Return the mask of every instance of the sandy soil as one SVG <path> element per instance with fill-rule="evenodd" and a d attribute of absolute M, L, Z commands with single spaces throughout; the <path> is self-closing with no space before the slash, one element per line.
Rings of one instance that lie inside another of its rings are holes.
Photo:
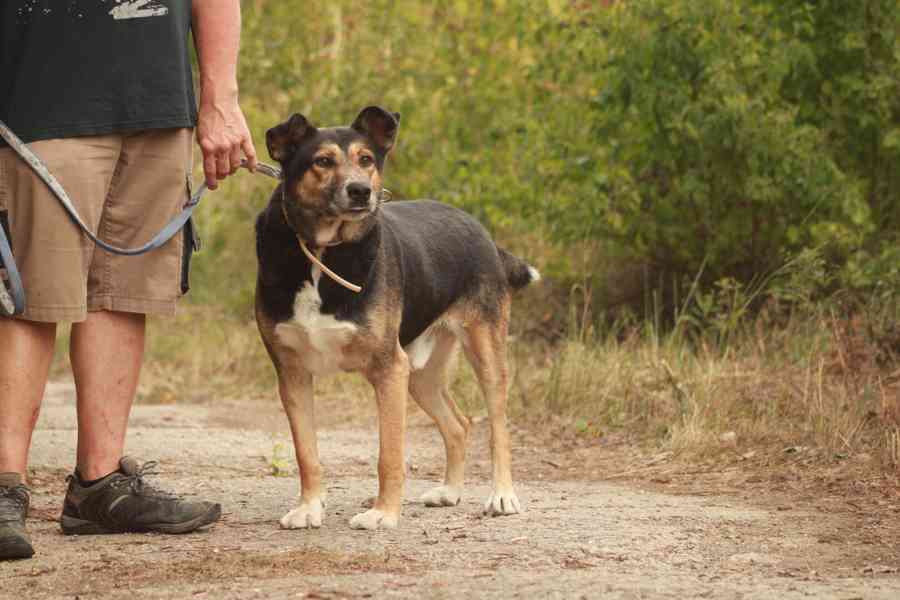
<path fill-rule="evenodd" d="M 0 598 L 30 599 L 67 598 L 515 598 L 900 598 L 898 539 L 900 500 L 888 494 L 883 502 L 861 493 L 878 511 L 861 510 L 849 492 L 811 495 L 748 476 L 744 467 L 708 470 L 703 477 L 672 474 L 637 477 L 635 473 L 651 472 L 665 457 L 637 465 L 633 450 L 539 440 L 526 430 L 515 431 L 517 491 L 527 508 L 525 515 L 492 519 L 481 517 L 480 508 L 489 491 L 486 423 L 480 423 L 470 451 L 469 485 L 462 503 L 456 508 L 428 509 L 414 500 L 437 481 L 444 470 L 440 437 L 420 412 L 411 416 L 407 502 L 399 529 L 372 533 L 350 530 L 348 521 L 375 490 L 376 438 L 374 426 L 348 425 L 326 413 L 319 443 L 326 472 L 329 505 L 324 528 L 310 531 L 282 531 L 277 520 L 294 505 L 297 478 L 272 476 L 273 454 L 293 460 L 286 423 L 276 403 L 137 406 L 133 415 L 128 452 L 143 459 L 160 461 L 160 487 L 224 503 L 224 519 L 208 531 L 182 536 L 139 535 L 63 537 L 57 523 L 66 475 L 74 456 L 74 411 L 72 386 L 58 383 L 49 390 L 32 451 L 34 499 L 29 526 L 38 553 L 33 560 L 0 563 Z"/>

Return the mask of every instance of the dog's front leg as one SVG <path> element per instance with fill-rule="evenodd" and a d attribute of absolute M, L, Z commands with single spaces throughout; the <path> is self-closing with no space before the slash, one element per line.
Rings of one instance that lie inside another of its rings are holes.
<path fill-rule="evenodd" d="M 313 380 L 311 374 L 301 367 L 291 365 L 279 368 L 278 372 L 280 396 L 289 420 L 295 447 L 301 482 L 299 498 L 301 503 L 281 519 L 281 526 L 286 529 L 317 528 L 321 526 L 324 514 L 325 500 L 321 482 L 321 467 L 318 455 L 314 407 Z"/>
<path fill-rule="evenodd" d="M 350 524 L 352 528 L 373 530 L 382 527 L 393 528 L 397 526 L 401 510 L 405 472 L 405 457 L 404 446 L 406 423 L 406 408 L 410 367 L 408 359 L 398 342 L 391 356 L 366 372 L 366 377 L 374 387 L 378 406 L 380 446 L 378 471 L 379 475 L 379 492 L 373 508 L 352 518 Z"/>

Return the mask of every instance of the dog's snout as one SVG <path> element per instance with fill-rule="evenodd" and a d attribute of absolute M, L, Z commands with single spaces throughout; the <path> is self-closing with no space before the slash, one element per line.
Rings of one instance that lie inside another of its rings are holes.
<path fill-rule="evenodd" d="M 364 207 L 368 206 L 372 190 L 370 186 L 364 183 L 354 182 L 347 185 L 347 194 L 351 202 L 354 207 Z"/>

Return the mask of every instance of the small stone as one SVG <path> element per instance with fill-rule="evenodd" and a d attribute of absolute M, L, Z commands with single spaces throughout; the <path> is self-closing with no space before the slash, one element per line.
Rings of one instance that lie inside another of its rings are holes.
<path fill-rule="evenodd" d="M 804 452 L 807 448 L 804 446 L 791 446 L 784 449 L 783 452 L 786 453 L 790 454 L 795 453 L 800 453 Z"/>
<path fill-rule="evenodd" d="M 747 553 L 735 554 L 728 558 L 728 562 L 734 564 L 747 565 L 745 564 L 762 565 L 774 565 L 779 563 L 779 560 L 775 557 L 759 553 L 751 552 Z"/>
<path fill-rule="evenodd" d="M 720 442 L 724 444 L 732 447 L 737 445 L 737 434 L 733 430 L 728 432 L 722 433 L 719 437 Z"/>

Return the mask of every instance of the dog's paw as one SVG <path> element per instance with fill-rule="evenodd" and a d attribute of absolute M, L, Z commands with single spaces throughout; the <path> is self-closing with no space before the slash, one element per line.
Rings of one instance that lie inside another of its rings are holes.
<path fill-rule="evenodd" d="M 320 499 L 315 499 L 310 501 L 304 501 L 301 505 L 287 513 L 280 521 L 282 529 L 296 529 L 317 528 L 321 527 L 324 514 L 324 504 Z"/>
<path fill-rule="evenodd" d="M 380 528 L 388 528 L 392 529 L 398 526 L 399 515 L 389 513 L 379 510 L 373 508 L 357 515 L 352 518 L 350 522 L 350 528 L 356 529 L 376 530 Z"/>
<path fill-rule="evenodd" d="M 461 495 L 461 487 L 445 485 L 431 489 L 421 496 L 420 500 L 425 506 L 432 507 L 436 507 L 455 506 L 459 504 Z"/>
<path fill-rule="evenodd" d="M 484 514 L 491 516 L 499 516 L 517 514 L 524 512 L 518 499 L 515 493 L 511 489 L 504 492 L 494 490 L 484 506 Z"/>

